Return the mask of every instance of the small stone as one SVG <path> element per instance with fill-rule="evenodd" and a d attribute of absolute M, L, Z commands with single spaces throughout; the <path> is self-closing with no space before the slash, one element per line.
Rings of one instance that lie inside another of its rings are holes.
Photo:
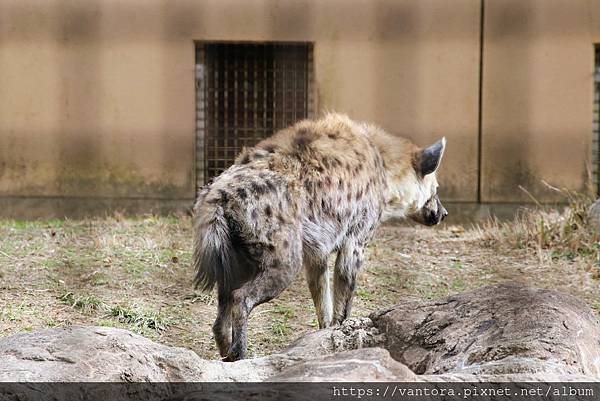
<path fill-rule="evenodd" d="M 592 229 L 595 233 L 600 234 L 600 199 L 598 199 L 589 207 L 588 212 L 588 223 Z"/>

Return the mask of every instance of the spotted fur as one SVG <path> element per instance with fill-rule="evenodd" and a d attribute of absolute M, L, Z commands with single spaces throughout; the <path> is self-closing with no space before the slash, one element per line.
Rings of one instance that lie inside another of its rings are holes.
<path fill-rule="evenodd" d="M 409 217 L 426 224 L 437 223 L 447 214 L 437 199 L 435 171 L 423 175 L 422 168 L 438 167 L 445 146 L 423 150 L 405 139 L 389 135 L 374 125 L 356 122 L 343 115 L 331 113 L 318 120 L 305 120 L 279 132 L 252 148 L 244 149 L 233 165 L 200 191 L 195 210 L 195 237 L 193 262 L 197 271 L 196 284 L 206 291 L 218 286 L 219 311 L 213 329 L 220 352 L 228 361 L 245 357 L 247 338 L 246 322 L 249 314 L 254 307 L 275 297 L 288 286 L 303 266 L 316 309 L 320 328 L 339 323 L 349 316 L 357 277 L 365 258 L 364 252 L 382 218 L 384 210 L 394 210 L 396 216 Z M 336 253 L 332 295 L 327 270 L 327 260 L 332 253 Z"/>

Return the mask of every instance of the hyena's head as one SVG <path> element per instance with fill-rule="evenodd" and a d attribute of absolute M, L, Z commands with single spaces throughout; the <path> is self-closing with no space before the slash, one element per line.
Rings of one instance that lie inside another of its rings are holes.
<path fill-rule="evenodd" d="M 436 173 L 439 167 L 446 145 L 446 141 L 444 137 L 441 140 L 430 146 L 422 150 L 418 150 L 414 155 L 412 164 L 416 174 L 419 179 L 421 196 L 419 198 L 418 207 L 417 211 L 408 216 L 415 221 L 425 225 L 434 225 L 438 224 L 446 218 L 448 213 L 442 204 L 437 193 L 438 183 L 436 177 Z M 421 205 L 422 199 L 426 199 L 425 203 Z"/>
<path fill-rule="evenodd" d="M 396 215 L 409 217 L 415 221 L 428 226 L 439 224 L 449 214 L 441 203 L 437 194 L 438 184 L 436 177 L 436 173 L 440 165 L 447 141 L 443 138 L 434 144 L 424 149 L 415 146 L 411 144 L 403 143 L 401 155 L 397 154 L 385 162 L 389 174 L 388 189 L 389 193 L 388 202 L 389 215 Z M 388 155 L 393 152 L 387 151 Z"/>

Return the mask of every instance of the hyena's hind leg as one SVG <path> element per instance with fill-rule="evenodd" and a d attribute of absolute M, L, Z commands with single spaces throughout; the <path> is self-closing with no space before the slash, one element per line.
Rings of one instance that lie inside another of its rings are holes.
<path fill-rule="evenodd" d="M 333 309 L 331 296 L 327 260 L 326 258 L 307 258 L 305 254 L 304 266 L 309 289 L 314 303 L 320 329 L 331 326 Z"/>
<path fill-rule="evenodd" d="M 247 322 L 250 312 L 257 306 L 274 298 L 287 288 L 297 274 L 302 264 L 302 248 L 300 236 L 297 232 L 292 236 L 288 236 L 286 241 L 279 244 L 272 249 L 265 249 L 261 257 L 259 272 L 254 278 L 244 284 L 239 288 L 233 291 L 232 318 L 232 344 L 224 361 L 234 361 L 245 358 L 247 347 Z"/>
<path fill-rule="evenodd" d="M 215 341 L 218 347 L 221 357 L 226 357 L 231 345 L 232 331 L 231 321 L 232 305 L 232 298 L 230 294 L 220 289 L 218 296 L 218 310 L 217 317 L 212 328 Z"/>
<path fill-rule="evenodd" d="M 336 259 L 334 271 L 334 312 L 333 323 L 338 325 L 350 316 L 356 283 L 356 279 L 364 260 L 364 249 L 351 242 L 344 245 L 339 251 Z"/>

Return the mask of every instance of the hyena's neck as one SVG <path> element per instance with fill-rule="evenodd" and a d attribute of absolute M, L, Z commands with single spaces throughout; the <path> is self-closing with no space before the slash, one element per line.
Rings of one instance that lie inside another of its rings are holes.
<path fill-rule="evenodd" d="M 377 150 L 383 159 L 386 170 L 392 175 L 399 176 L 406 172 L 413 170 L 413 156 L 418 147 L 405 138 L 397 136 L 392 136 L 380 128 L 375 126 L 367 126 L 366 131 L 370 141 Z"/>
<path fill-rule="evenodd" d="M 383 169 L 384 183 L 383 187 L 385 210 L 387 215 L 403 218 L 410 214 L 415 209 L 420 198 L 419 191 L 421 186 L 414 171 L 413 162 L 413 156 L 417 150 L 417 146 L 405 138 L 391 135 L 380 128 L 375 126 L 367 126 L 366 128 L 370 141 L 380 154 L 383 161 Z"/>

